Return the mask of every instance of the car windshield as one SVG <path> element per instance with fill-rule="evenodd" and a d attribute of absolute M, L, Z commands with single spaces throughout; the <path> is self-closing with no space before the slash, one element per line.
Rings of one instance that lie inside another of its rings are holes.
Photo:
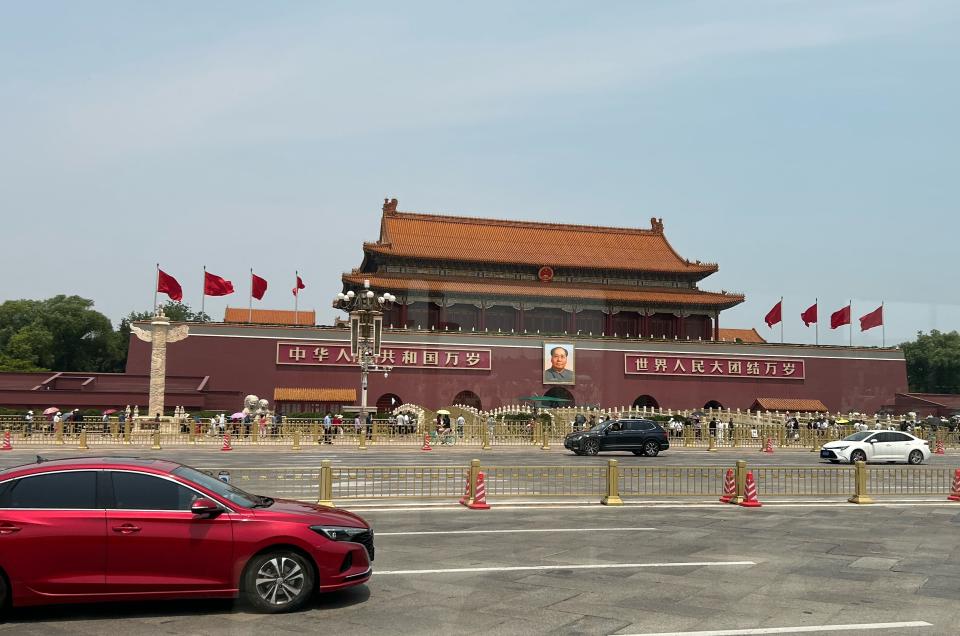
<path fill-rule="evenodd" d="M 245 507 L 253 507 L 261 503 L 262 498 L 256 495 L 250 494 L 217 478 L 187 466 L 180 466 L 172 471 L 173 474 L 193 482 L 211 491 L 233 503 Z"/>
<path fill-rule="evenodd" d="M 874 433 L 867 431 L 861 431 L 852 434 L 844 438 L 844 441 L 862 441 Z"/>

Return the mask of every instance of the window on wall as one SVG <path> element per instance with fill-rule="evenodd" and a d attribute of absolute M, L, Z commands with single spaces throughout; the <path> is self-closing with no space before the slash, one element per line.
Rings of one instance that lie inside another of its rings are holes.
<path fill-rule="evenodd" d="M 604 325 L 605 314 L 598 310 L 585 310 L 576 314 L 576 330 L 585 334 L 592 333 L 596 335 L 602 334 Z"/>
<path fill-rule="evenodd" d="M 655 338 L 672 338 L 676 335 L 675 324 L 675 317 L 671 314 L 666 314 L 658 313 L 650 317 L 651 332 Z"/>
<path fill-rule="evenodd" d="M 515 328 L 516 322 L 516 310 L 509 306 L 495 306 L 489 307 L 485 310 L 485 327 L 488 331 L 495 332 L 499 330 L 503 332 L 509 332 Z"/>
<path fill-rule="evenodd" d="M 568 314 L 562 310 L 557 308 L 536 308 L 524 312 L 524 327 L 528 332 L 553 333 L 561 333 L 566 330 Z"/>
<path fill-rule="evenodd" d="M 429 319 L 427 307 L 427 304 L 423 302 L 417 302 L 408 306 L 407 317 L 407 326 L 415 328 L 418 326 L 422 328 L 428 328 L 429 324 Z"/>
<path fill-rule="evenodd" d="M 451 306 L 447 308 L 447 317 L 446 321 L 451 329 L 473 330 L 477 328 L 479 323 L 479 309 L 473 305 L 460 303 Z"/>
<path fill-rule="evenodd" d="M 639 320 L 637 312 L 623 311 L 613 315 L 613 332 L 619 336 L 625 336 L 629 334 L 633 336 L 637 336 L 639 332 Z"/>

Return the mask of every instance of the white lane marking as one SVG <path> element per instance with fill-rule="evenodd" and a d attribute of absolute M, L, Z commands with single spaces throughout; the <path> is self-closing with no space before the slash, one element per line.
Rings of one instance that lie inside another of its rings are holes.
<path fill-rule="evenodd" d="M 657 528 L 647 527 L 616 527 L 612 528 L 560 528 L 516 529 L 474 530 L 468 530 L 409 532 L 377 532 L 376 537 L 391 536 L 424 535 L 449 535 L 472 534 L 503 534 L 526 533 L 561 532 L 594 532 L 617 531 L 655 531 Z"/>
<path fill-rule="evenodd" d="M 929 627 L 933 625 L 924 621 L 910 621 L 908 622 L 847 624 L 801 626 L 745 629 L 696 631 L 677 632 L 637 633 L 622 636 L 729 636 L 802 633 L 838 631 L 867 630 L 895 629 L 913 627 Z"/>
<path fill-rule="evenodd" d="M 664 563 L 634 563 L 579 565 L 562 565 L 518 566 L 457 568 L 412 570 L 374 571 L 378 575 L 442 574 L 449 573 L 494 572 L 519 571 L 567 570 L 574 569 L 629 569 L 704 566 L 734 566 L 757 565 L 752 561 L 730 561 L 726 562 L 686 562 Z"/>

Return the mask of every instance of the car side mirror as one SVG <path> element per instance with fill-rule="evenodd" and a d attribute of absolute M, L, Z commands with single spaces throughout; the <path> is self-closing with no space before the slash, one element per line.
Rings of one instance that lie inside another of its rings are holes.
<path fill-rule="evenodd" d="M 222 508 L 217 503 L 212 500 L 204 498 L 199 498 L 191 503 L 191 511 L 193 515 L 204 517 L 214 517 L 218 515 L 222 512 Z"/>
<path fill-rule="evenodd" d="M 875 438 L 870 438 L 867 442 L 872 444 L 877 442 L 877 439 Z"/>

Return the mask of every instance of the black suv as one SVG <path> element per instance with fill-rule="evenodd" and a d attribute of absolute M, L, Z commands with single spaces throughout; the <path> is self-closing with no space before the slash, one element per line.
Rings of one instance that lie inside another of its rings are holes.
<path fill-rule="evenodd" d="M 586 431 L 573 432 L 565 437 L 564 446 L 578 455 L 595 455 L 601 451 L 631 451 L 636 455 L 658 456 L 659 452 L 669 448 L 669 441 L 666 431 L 656 422 L 643 419 L 606 420 Z"/>

